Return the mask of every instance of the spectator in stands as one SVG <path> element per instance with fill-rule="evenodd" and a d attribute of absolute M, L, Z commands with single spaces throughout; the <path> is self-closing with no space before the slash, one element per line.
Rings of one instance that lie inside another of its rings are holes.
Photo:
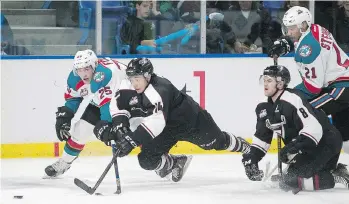
<path fill-rule="evenodd" d="M 335 38 L 340 47 L 346 52 L 349 53 L 349 1 L 344 1 L 339 4 L 340 7 L 337 18 L 337 23 L 336 28 L 337 30 L 336 34 L 337 34 Z"/>
<path fill-rule="evenodd" d="M 272 20 L 267 10 L 260 6 L 258 2 L 248 1 L 239 1 L 237 7 L 233 7 L 233 10 L 231 11 L 224 12 L 225 16 L 225 19 L 231 27 L 236 36 L 238 42 L 242 42 L 244 45 L 250 49 L 250 52 L 261 52 L 266 53 L 267 49 L 273 41 L 282 35 L 280 23 Z M 258 49 L 255 48 L 258 47 Z"/>
<path fill-rule="evenodd" d="M 121 39 L 124 44 L 130 45 L 130 54 L 137 54 L 136 48 L 140 45 L 144 45 L 153 47 L 157 47 L 154 40 L 155 38 L 153 34 L 154 27 L 152 23 L 147 22 L 143 21 L 149 16 L 151 11 L 150 9 L 151 1 L 136 1 L 135 4 L 136 10 L 136 14 L 134 17 L 133 15 L 129 16 L 124 24 L 121 29 Z"/>
<path fill-rule="evenodd" d="M 216 20 L 208 18 L 207 20 L 206 27 L 206 53 L 243 53 L 249 51 L 249 48 L 243 45 L 243 44 L 236 40 L 236 37 L 232 29 L 224 20 L 225 19 L 218 20 L 217 18 Z M 213 15 L 218 13 L 213 13 L 209 15 L 209 16 Z"/>
<path fill-rule="evenodd" d="M 206 7 L 209 12 L 210 13 L 222 11 L 226 11 L 231 9 L 233 6 L 233 1 L 227 1 L 218 0 L 214 1 L 207 1 L 206 3 Z"/>
<path fill-rule="evenodd" d="M 152 14 L 151 18 L 153 19 L 162 20 L 178 20 L 179 14 L 177 9 L 173 7 L 173 1 L 161 1 L 153 0 L 151 8 Z"/>
<path fill-rule="evenodd" d="M 1 33 L 1 55 L 28 55 L 30 54 L 28 50 L 23 46 L 21 46 L 15 45 L 14 41 L 13 34 L 12 30 L 5 16 L 1 13 L 0 15 Z"/>
<path fill-rule="evenodd" d="M 259 34 L 259 26 L 261 19 L 257 11 L 255 2 L 249 1 L 240 1 L 237 3 L 239 3 L 238 7 L 233 9 L 232 11 L 224 12 L 225 18 L 224 18 L 227 23 L 231 26 L 232 30 L 235 34 L 237 39 L 237 41 L 242 42 L 248 41 L 248 36 L 251 32 L 253 30 L 257 37 L 255 40 L 253 35 L 249 42 L 250 45 L 257 43 L 260 47 L 262 44 L 260 37 L 257 41 L 257 39 Z M 257 28 L 258 29 L 251 29 L 253 28 Z"/>

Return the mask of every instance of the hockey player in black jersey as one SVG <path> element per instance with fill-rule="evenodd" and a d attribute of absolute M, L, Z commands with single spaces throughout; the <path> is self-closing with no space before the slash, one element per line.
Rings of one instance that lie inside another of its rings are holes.
<path fill-rule="evenodd" d="M 130 61 L 127 68 L 126 72 L 128 79 L 121 82 L 120 89 L 112 100 L 110 107 L 112 118 L 112 126 L 106 124 L 104 128 L 96 132 L 97 137 L 109 146 L 111 140 L 115 140 L 117 148 L 121 149 L 120 157 L 127 155 L 137 146 L 142 145 L 140 154 L 138 156 L 139 163 L 142 168 L 146 170 L 154 170 L 161 177 L 170 176 L 172 172 L 172 180 L 176 182 L 182 178 L 191 160 L 192 156 L 182 155 L 173 155 L 169 154 L 169 150 L 179 141 L 187 141 L 197 145 L 206 150 L 226 150 L 240 152 L 248 152 L 250 147 L 248 143 L 243 139 L 226 132 L 220 130 L 211 116 L 208 112 L 200 107 L 190 96 L 180 91 L 168 80 L 153 73 L 153 66 L 149 59 L 145 58 L 138 58 Z M 140 119 L 137 126 L 137 118 Z M 130 131 L 134 125 L 134 130 Z"/>
<path fill-rule="evenodd" d="M 349 175 L 340 168 L 336 167 L 342 145 L 342 140 L 339 132 L 329 121 L 327 117 L 323 112 L 312 107 L 308 101 L 296 90 L 286 88 L 290 80 L 290 74 L 286 67 L 274 65 L 266 68 L 261 79 L 264 81 L 264 94 L 268 97 L 267 102 L 263 102 L 257 105 L 256 109 L 257 121 L 256 130 L 251 147 L 250 152 L 243 155 L 243 163 L 246 174 L 250 180 L 258 181 L 263 178 L 263 171 L 259 170 L 258 163 L 266 154 L 270 146 L 273 136 L 273 131 L 281 135 L 285 146 L 281 149 L 280 158 L 282 162 L 289 165 L 287 172 L 283 174 L 279 182 L 280 189 L 289 190 L 293 189 L 304 190 L 316 190 L 333 188 L 336 182 L 342 183 L 349 189 Z"/>

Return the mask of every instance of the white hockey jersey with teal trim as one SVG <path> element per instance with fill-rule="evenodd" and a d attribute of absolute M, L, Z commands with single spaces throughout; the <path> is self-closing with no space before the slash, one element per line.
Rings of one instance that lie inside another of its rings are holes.
<path fill-rule="evenodd" d="M 299 41 L 295 46 L 295 60 L 298 66 L 298 70 L 302 78 L 302 83 L 294 87 L 304 92 L 309 98 L 313 98 L 321 92 L 322 88 L 329 87 L 349 87 L 349 57 L 338 45 L 330 32 L 326 29 L 316 24 L 312 24 L 310 30 L 303 34 Z"/>
<path fill-rule="evenodd" d="M 98 59 L 98 64 L 90 84 L 86 84 L 82 81 L 80 77 L 74 75 L 73 71 L 70 72 L 67 82 L 68 86 L 66 91 L 64 97 L 66 101 L 65 106 L 71 109 L 75 113 L 78 109 L 81 102 L 83 98 L 90 97 L 93 93 L 94 95 L 90 103 L 91 104 L 99 108 L 100 108 L 100 119 L 111 122 L 111 117 L 109 109 L 110 102 L 112 97 L 115 93 L 120 87 L 121 80 L 127 79 L 125 69 L 127 67 L 119 63 L 115 60 L 108 58 Z"/>

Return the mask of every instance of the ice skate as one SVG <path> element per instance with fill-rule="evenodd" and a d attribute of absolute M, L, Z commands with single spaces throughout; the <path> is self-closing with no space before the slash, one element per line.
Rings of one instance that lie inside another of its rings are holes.
<path fill-rule="evenodd" d="M 45 172 L 48 178 L 56 177 L 61 175 L 65 173 L 71 166 L 71 163 L 69 163 L 60 158 L 60 159 L 51 165 L 50 165 L 45 168 Z"/>
<path fill-rule="evenodd" d="M 162 178 L 169 177 L 171 172 L 172 172 L 173 164 L 174 163 L 172 155 L 167 155 L 167 154 L 162 156 L 162 161 L 159 167 L 155 170 L 156 174 L 160 176 Z"/>
<path fill-rule="evenodd" d="M 177 155 L 172 157 L 174 157 L 174 164 L 172 170 L 172 181 L 176 182 L 180 181 L 183 177 L 189 165 L 190 164 L 193 157 L 192 156 L 182 155 Z"/>
<path fill-rule="evenodd" d="M 332 173 L 334 178 L 335 183 L 340 183 L 344 185 L 345 187 L 349 189 L 349 173 L 347 169 L 346 170 L 346 165 L 339 163 L 338 162 L 337 167 Z"/>

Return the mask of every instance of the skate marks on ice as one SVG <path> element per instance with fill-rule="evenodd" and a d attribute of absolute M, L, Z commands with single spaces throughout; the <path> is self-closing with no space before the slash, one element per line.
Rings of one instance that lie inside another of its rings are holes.
<path fill-rule="evenodd" d="M 1 203 L 61 203 L 83 203 L 110 202 L 151 204 L 160 203 L 176 203 L 186 201 L 196 203 L 226 203 L 247 202 L 270 203 L 278 200 L 286 204 L 302 203 L 306 204 L 310 203 L 325 204 L 329 203 L 340 204 L 348 203 L 349 191 L 338 185 L 336 189 L 319 192 L 304 192 L 294 195 L 290 192 L 286 193 L 277 188 L 269 187 L 268 182 L 254 182 L 247 179 L 241 161 L 241 155 L 195 155 L 182 181 L 175 183 L 159 178 L 154 172 L 142 170 L 139 165 L 136 157 L 132 156 L 119 159 L 119 167 L 122 190 L 121 195 L 115 195 L 116 187 L 113 168 L 108 174 L 95 193 L 103 193 L 103 196 L 90 195 L 74 185 L 73 181 L 76 176 L 90 186 L 95 183 L 109 161 L 111 157 L 83 157 L 78 159 L 67 173 L 57 179 L 42 179 L 45 167 L 56 159 L 11 159 L 1 160 Z M 261 169 L 265 169 L 265 162 L 270 161 L 274 165 L 276 161 L 275 155 L 268 155 L 260 164 Z M 341 157 L 342 161 L 349 161 L 349 156 Z M 18 195 L 22 195 L 24 199 L 12 199 Z"/>

